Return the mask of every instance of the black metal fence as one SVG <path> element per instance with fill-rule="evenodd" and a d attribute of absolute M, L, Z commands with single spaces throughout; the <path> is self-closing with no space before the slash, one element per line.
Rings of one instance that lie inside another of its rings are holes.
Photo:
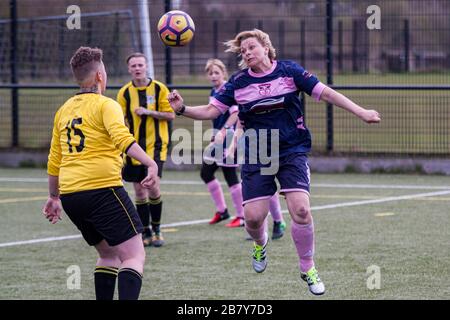
<path fill-rule="evenodd" d="M 206 60 L 213 56 L 223 60 L 231 71 L 237 70 L 238 58 L 223 51 L 223 43 L 242 30 L 259 28 L 270 34 L 279 59 L 295 60 L 319 76 L 322 81 L 334 87 L 364 107 L 376 109 L 382 113 L 383 123 L 376 126 L 369 126 L 336 108 L 317 105 L 306 96 L 307 123 L 313 134 L 313 152 L 446 156 L 450 155 L 450 89 L 448 78 L 450 67 L 450 2 L 443 0 L 424 1 L 412 0 L 377 0 L 380 29 L 372 29 L 377 16 L 371 1 L 361 0 L 277 1 L 207 1 L 199 0 L 171 1 L 150 1 L 150 11 L 155 77 L 175 87 L 187 84 L 199 84 L 181 90 L 189 104 L 206 103 L 208 92 L 203 86 L 207 85 L 203 70 Z M 82 29 L 69 31 L 65 26 L 67 2 L 41 1 L 35 10 L 28 9 L 37 2 L 28 0 L 10 0 L 0 3 L 0 119 L 0 147 L 48 148 L 53 113 L 75 90 L 54 83 L 71 83 L 68 61 L 73 51 L 80 45 L 89 45 L 103 48 L 111 84 L 115 83 L 110 93 L 113 98 L 119 84 L 129 80 L 124 60 L 127 54 L 141 48 L 137 1 L 126 0 L 118 4 L 114 1 L 79 1 L 82 14 Z M 160 42 L 155 31 L 158 18 L 166 11 L 174 6 L 189 13 L 197 24 L 195 38 L 186 48 L 166 48 Z M 192 130 L 193 122 L 187 119 L 176 119 L 174 129 L 183 127 Z"/>

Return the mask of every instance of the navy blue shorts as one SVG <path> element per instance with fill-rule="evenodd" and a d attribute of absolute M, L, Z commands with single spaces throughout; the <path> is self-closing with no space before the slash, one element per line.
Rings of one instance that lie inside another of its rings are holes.
<path fill-rule="evenodd" d="M 64 194 L 60 196 L 63 208 L 69 218 L 81 232 L 86 242 L 90 245 L 95 245 L 104 239 L 111 246 L 115 246 L 124 242 L 130 239 L 143 231 L 143 227 L 137 212 L 124 187 L 111 187 L 101 189 L 82 191 L 68 194 Z"/>
<path fill-rule="evenodd" d="M 294 153 L 280 158 L 278 171 L 273 175 L 261 175 L 261 169 L 262 165 L 254 164 L 244 164 L 241 171 L 243 202 L 244 205 L 249 202 L 264 199 L 269 199 L 277 190 L 277 185 L 275 181 L 276 176 L 281 188 L 279 194 L 284 194 L 288 192 L 299 191 L 309 194 L 310 188 L 310 170 L 307 161 L 307 155 L 302 153 Z"/>

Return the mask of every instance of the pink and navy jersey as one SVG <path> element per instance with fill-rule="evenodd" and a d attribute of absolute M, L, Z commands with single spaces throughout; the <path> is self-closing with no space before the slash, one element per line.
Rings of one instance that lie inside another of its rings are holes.
<path fill-rule="evenodd" d="M 325 86 L 316 77 L 294 62 L 290 61 L 274 61 L 271 69 L 264 73 L 254 73 L 248 68 L 234 74 L 230 79 L 214 96 L 210 101 L 215 106 L 224 114 L 232 106 L 237 104 L 239 108 L 239 118 L 245 130 L 256 129 L 258 139 L 262 128 L 268 135 L 268 148 L 270 148 L 270 129 L 279 129 L 279 157 L 294 153 L 308 153 L 311 148 L 311 135 L 304 122 L 304 115 L 302 111 L 302 103 L 298 94 L 303 91 L 318 101 Z"/>
<path fill-rule="evenodd" d="M 235 112 L 238 112 L 238 108 L 237 105 L 234 105 L 229 108 L 221 115 L 212 121 L 214 129 L 219 130 L 223 127 L 231 114 Z M 210 103 L 214 96 L 217 92 L 214 88 L 211 90 L 210 97 Z M 220 89 L 224 87 L 222 86 L 219 90 L 220 92 Z"/>

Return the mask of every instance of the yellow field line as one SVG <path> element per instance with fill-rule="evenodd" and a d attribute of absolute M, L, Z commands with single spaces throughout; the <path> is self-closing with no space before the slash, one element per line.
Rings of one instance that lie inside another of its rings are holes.
<path fill-rule="evenodd" d="M 210 196 L 210 193 L 208 192 L 176 192 L 170 191 L 172 192 L 167 192 L 161 191 L 162 195 L 169 196 L 177 196 L 181 195 L 192 196 Z"/>
<path fill-rule="evenodd" d="M 37 188 L 33 189 L 27 188 L 0 188 L 0 192 L 48 192 L 48 189 L 42 188 Z"/>
<path fill-rule="evenodd" d="M 392 216 L 396 214 L 392 212 L 382 212 L 384 213 L 378 213 L 373 215 L 377 217 L 381 217 Z"/>
<path fill-rule="evenodd" d="M 0 203 L 14 203 L 21 202 L 38 201 L 46 200 L 47 198 L 48 197 L 44 197 L 40 196 L 42 197 L 34 197 L 18 198 L 0 199 Z"/>
<path fill-rule="evenodd" d="M 315 198 L 345 199 L 374 199 L 379 198 L 382 196 L 377 197 L 371 196 L 362 196 L 340 195 L 318 195 L 316 194 L 312 196 Z M 162 195 L 169 196 L 208 196 L 211 194 L 208 192 L 198 192 L 176 191 L 162 191 Z M 37 189 L 39 188 L 15 188 L 11 189 L 7 188 L 0 188 L 0 192 L 25 192 L 29 193 L 34 192 L 48 192 L 48 189 L 43 188 Z M 224 194 L 227 195 L 227 193 Z"/>
<path fill-rule="evenodd" d="M 325 198 L 334 199 L 378 199 L 383 197 L 363 196 L 339 195 L 312 195 L 312 198 L 319 198 L 327 199 Z M 0 204 L 9 203 L 27 202 L 34 201 L 39 201 L 46 200 L 48 197 L 38 196 L 36 197 L 12 198 L 0 199 Z M 162 192 L 162 195 L 167 196 L 208 196 L 211 195 L 207 192 Z M 419 198 L 407 199 L 404 200 L 417 201 L 450 201 L 450 197 L 440 197 L 442 198 L 434 197 L 417 197 Z M 28 191 L 20 190 L 20 192 L 26 192 Z"/>
<path fill-rule="evenodd" d="M 418 198 L 414 200 L 418 200 L 423 201 L 423 200 L 428 201 L 450 201 L 450 198 L 448 197 L 437 198 L 435 197 L 432 197 L 428 198 Z"/>

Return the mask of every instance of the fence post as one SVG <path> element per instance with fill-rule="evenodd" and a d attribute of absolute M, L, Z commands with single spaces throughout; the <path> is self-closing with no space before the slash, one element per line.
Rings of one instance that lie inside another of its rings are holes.
<path fill-rule="evenodd" d="M 237 35 L 240 31 L 241 33 L 241 26 L 239 18 L 237 21 L 236 19 L 236 27 L 235 25 L 236 30 L 235 35 Z M 236 55 L 236 66 L 238 66 L 240 61 L 240 59 L 238 55 Z"/>
<path fill-rule="evenodd" d="M 283 20 L 279 21 L 278 31 L 279 45 L 279 56 L 284 59 L 285 58 L 287 58 L 284 55 L 285 49 L 284 51 L 285 43 L 285 25 Z"/>
<path fill-rule="evenodd" d="M 218 36 L 218 22 L 219 21 L 215 20 L 213 22 L 213 40 L 214 58 L 219 58 L 218 55 L 218 41 L 219 43 Z"/>
<path fill-rule="evenodd" d="M 16 0 L 10 0 L 10 16 L 11 20 L 10 25 L 10 41 L 11 45 L 10 50 L 10 69 L 11 75 L 10 80 L 13 85 L 18 83 L 17 74 L 17 49 L 18 45 L 17 40 L 17 4 Z M 12 147 L 18 147 L 19 143 L 19 105 L 18 88 L 14 87 L 11 91 L 12 115 Z"/>
<path fill-rule="evenodd" d="M 165 66 L 166 84 L 172 84 L 172 62 L 171 49 L 169 46 L 165 46 L 165 59 L 166 61 Z M 171 0 L 165 0 L 165 12 L 169 12 L 171 9 Z"/>
<path fill-rule="evenodd" d="M 189 45 L 189 74 L 191 75 L 195 75 L 195 37 Z"/>
<path fill-rule="evenodd" d="M 0 39 L 5 39 L 4 34 L 6 34 L 5 29 L 5 27 L 3 23 L 0 23 Z M 5 79 L 8 75 L 8 73 L 7 72 L 3 72 L 3 70 L 0 70 L 0 81 L 5 82 L 9 81 Z M 0 65 L 1 65 L 5 66 L 0 69 L 3 69 L 6 65 L 7 67 L 6 60 L 10 57 L 1 56 L 0 57 Z M 2 41 L 1 43 L 3 43 Z"/>
<path fill-rule="evenodd" d="M 118 58 L 120 55 L 120 50 L 119 46 L 120 38 L 120 30 L 119 19 L 119 15 L 116 11 L 114 21 L 114 33 L 113 37 L 112 44 L 113 51 Z M 114 64 L 113 74 L 116 76 L 119 76 L 119 71 L 120 69 L 119 64 Z"/>
<path fill-rule="evenodd" d="M 357 34 L 358 36 L 357 28 L 358 30 L 358 24 L 357 20 L 353 20 L 352 27 L 352 71 L 354 72 L 358 72 L 358 63 L 357 58 L 358 60 L 357 49 L 358 45 L 357 43 L 358 39 Z"/>
<path fill-rule="evenodd" d="M 169 46 L 165 46 L 165 60 L 166 58 L 165 67 L 165 81 L 166 85 L 171 85 L 172 83 L 172 60 L 171 49 Z M 172 142 L 171 138 L 173 127 L 173 120 L 169 121 L 168 122 L 169 139 L 168 144 L 168 154 L 170 154 L 172 146 Z M 165 0 L 165 12 L 169 12 L 171 9 L 171 0 Z"/>
<path fill-rule="evenodd" d="M 93 28 L 92 21 L 88 21 L 87 24 L 87 43 L 90 48 L 92 46 L 92 42 Z"/>
<path fill-rule="evenodd" d="M 404 54 L 405 68 L 405 72 L 409 72 L 409 65 L 410 45 L 410 41 L 409 24 L 409 20 L 405 19 L 404 22 Z"/>
<path fill-rule="evenodd" d="M 31 36 L 29 55 L 30 54 L 29 60 L 30 64 L 30 75 L 31 79 L 35 79 L 36 76 L 35 71 L 36 65 L 34 59 L 35 38 L 34 29 L 34 22 L 32 21 L 30 22 L 29 31 L 28 31 Z"/>
<path fill-rule="evenodd" d="M 341 73 L 343 70 L 343 21 L 341 20 L 339 21 L 338 22 L 338 68 Z"/>
<path fill-rule="evenodd" d="M 306 67 L 305 46 L 305 21 L 301 19 L 300 24 L 300 63 L 305 69 Z M 302 111 L 304 116 L 304 122 L 306 126 L 306 118 L 307 120 L 306 113 L 306 103 L 305 94 L 302 90 L 301 95 L 301 97 L 303 109 Z"/>
<path fill-rule="evenodd" d="M 333 55 L 332 51 L 333 43 L 333 0 L 327 0 L 326 7 L 326 12 L 327 16 L 326 21 L 326 30 L 327 28 L 326 37 L 326 44 L 327 66 L 327 84 L 332 86 L 333 82 Z M 333 106 L 328 103 L 327 106 L 327 137 L 326 148 L 327 152 L 333 151 L 333 145 L 334 141 L 333 136 Z"/>
<path fill-rule="evenodd" d="M 64 58 L 65 60 L 64 43 L 64 28 L 66 28 L 65 22 L 66 21 L 62 19 L 59 23 L 58 40 L 58 53 L 59 57 L 58 58 L 59 62 L 58 67 L 58 76 L 61 81 L 64 77 L 65 63 Z"/>
<path fill-rule="evenodd" d="M 258 29 L 263 31 L 263 21 L 262 20 L 258 20 L 257 23 Z"/>
<path fill-rule="evenodd" d="M 305 68 L 306 64 L 305 45 L 305 22 L 306 21 L 302 20 L 300 22 L 300 59 L 301 63 Z"/>

